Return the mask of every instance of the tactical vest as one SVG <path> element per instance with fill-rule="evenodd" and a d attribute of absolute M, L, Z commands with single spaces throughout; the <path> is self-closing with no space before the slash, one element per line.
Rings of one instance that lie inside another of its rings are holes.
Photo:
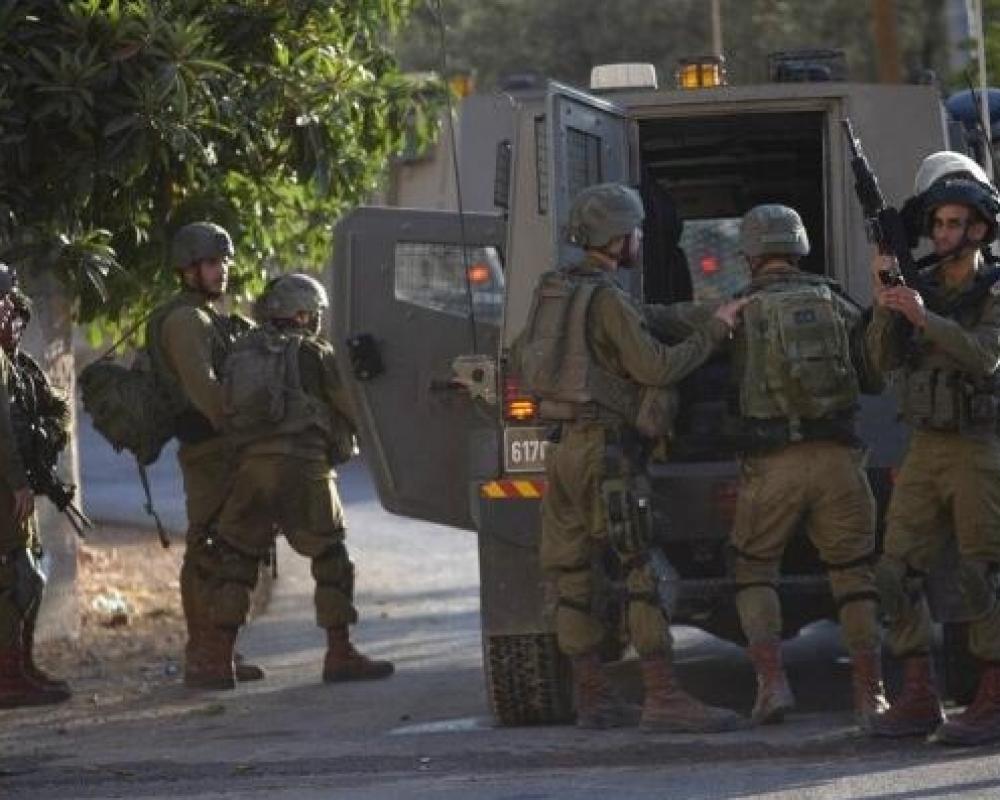
<path fill-rule="evenodd" d="M 162 331 L 165 320 L 175 309 L 193 305 L 191 294 L 182 293 L 157 308 L 151 315 L 147 324 L 145 352 L 156 383 L 164 395 L 174 418 L 173 423 L 174 433 L 181 442 L 191 444 L 205 441 L 218 435 L 210 421 L 188 399 L 174 371 L 170 366 L 162 341 Z M 229 349 L 236 336 L 227 319 L 209 307 L 202 307 L 209 314 L 214 332 L 211 345 L 211 366 L 216 375 L 220 375 Z"/>
<path fill-rule="evenodd" d="M 60 454 L 69 442 L 67 423 L 68 410 L 66 400 L 55 392 L 40 366 L 26 353 L 18 351 L 12 362 L 8 390 L 12 427 L 19 452 L 33 489 L 40 489 L 35 479 L 39 474 L 50 472 L 56 468 Z"/>
<path fill-rule="evenodd" d="M 742 372 L 740 379 L 740 407 L 742 417 L 751 423 L 758 420 L 787 420 L 791 440 L 800 439 L 803 422 L 829 419 L 851 412 L 856 406 L 860 392 L 857 376 L 851 360 L 848 327 L 835 305 L 829 281 L 821 276 L 800 273 L 793 275 L 778 275 L 754 282 L 749 291 L 750 302 L 743 310 L 741 342 Z"/>
<path fill-rule="evenodd" d="M 303 335 L 280 331 L 269 325 L 254 330 L 239 339 L 229 352 L 222 370 L 224 431 L 238 447 L 264 439 L 293 436 L 314 428 L 328 440 L 333 436 L 334 427 L 329 409 L 322 400 L 307 393 L 304 387 L 300 367 L 300 357 L 306 344 Z"/>
<path fill-rule="evenodd" d="M 911 343 L 911 351 L 906 359 L 900 396 L 900 417 L 914 428 L 946 432 L 966 433 L 976 435 L 997 433 L 1000 426 L 1000 394 L 997 375 L 974 375 L 957 368 L 925 364 L 925 351 L 919 344 Z M 939 298 L 929 298 L 928 306 L 938 309 L 936 313 L 953 320 L 965 328 L 976 325 L 994 294 L 989 291 L 997 281 L 998 273 L 993 271 L 978 277 L 972 288 L 951 303 L 942 302 Z"/>
<path fill-rule="evenodd" d="M 587 417 L 614 419 L 634 423 L 639 409 L 640 390 L 637 385 L 606 370 L 594 359 L 587 337 L 588 314 L 593 300 L 599 290 L 621 291 L 604 273 L 578 273 L 563 271 L 551 271 L 542 275 L 533 296 L 525 329 L 519 336 L 516 349 L 521 379 L 526 389 L 540 400 L 540 417 L 563 421 Z"/>

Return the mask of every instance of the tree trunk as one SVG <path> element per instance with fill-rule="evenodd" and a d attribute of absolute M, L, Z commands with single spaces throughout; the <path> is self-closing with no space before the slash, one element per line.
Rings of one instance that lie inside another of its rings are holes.
<path fill-rule="evenodd" d="M 36 277 L 23 275 L 23 285 L 33 302 L 33 314 L 23 342 L 25 350 L 37 360 L 54 386 L 70 398 L 72 431 L 76 431 L 75 388 L 75 370 L 72 343 L 72 302 L 60 283 L 51 273 Z M 45 552 L 44 562 L 48 577 L 37 636 L 39 640 L 58 638 L 77 638 L 80 625 L 76 583 L 77 567 L 77 537 L 70 523 L 46 498 L 38 497 L 36 503 L 38 524 Z M 74 434 L 60 460 L 59 471 L 64 480 L 79 487 L 79 464 L 76 438 Z M 82 506 L 79 495 L 76 502 Z"/>

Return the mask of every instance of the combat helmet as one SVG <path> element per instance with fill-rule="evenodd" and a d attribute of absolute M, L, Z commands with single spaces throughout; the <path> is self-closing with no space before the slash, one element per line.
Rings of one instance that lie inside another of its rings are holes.
<path fill-rule="evenodd" d="M 294 318 L 299 311 L 317 315 L 328 307 L 328 299 L 326 290 L 316 278 L 304 273 L 288 273 L 272 280 L 257 303 L 256 314 L 262 321 Z"/>
<path fill-rule="evenodd" d="M 764 204 L 756 206 L 746 213 L 741 221 L 739 238 L 741 251 L 749 258 L 754 258 L 764 255 L 782 255 L 805 256 L 810 250 L 808 236 L 800 215 L 792 208 L 778 204 Z"/>
<path fill-rule="evenodd" d="M 989 226 L 983 241 L 984 245 L 996 239 L 998 224 L 997 217 L 1000 212 L 1000 197 L 980 165 L 967 156 L 952 151 L 940 151 L 926 157 L 918 170 L 914 183 L 915 200 L 919 205 L 920 233 L 930 237 L 934 210 L 944 205 L 957 204 L 973 208 Z"/>
<path fill-rule="evenodd" d="M 579 192 L 574 199 L 570 209 L 567 227 L 567 238 L 570 243 L 586 248 L 601 248 L 617 237 L 627 236 L 644 221 L 645 214 L 639 193 L 630 187 L 615 183 L 604 183 L 587 187 Z"/>
<path fill-rule="evenodd" d="M 230 234 L 222 227 L 212 222 L 202 221 L 188 224 L 179 229 L 173 239 L 171 247 L 171 262 L 174 268 L 181 269 L 202 260 L 220 258 L 231 258 L 234 254 L 234 249 Z"/>

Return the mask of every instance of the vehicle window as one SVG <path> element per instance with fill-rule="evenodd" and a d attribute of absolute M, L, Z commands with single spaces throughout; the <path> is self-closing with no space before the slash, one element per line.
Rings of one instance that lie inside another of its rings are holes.
<path fill-rule="evenodd" d="M 477 321 L 497 325 L 501 324 L 504 287 L 504 277 L 499 253 L 495 247 L 470 245 L 465 248 L 465 255 L 461 245 L 423 242 L 397 242 L 395 249 L 394 282 L 396 300 L 458 317 L 469 317 L 469 295 L 470 287 Z"/>
<path fill-rule="evenodd" d="M 570 127 L 567 131 L 567 177 L 569 186 L 570 198 L 575 197 L 582 189 L 601 182 L 603 173 L 601 158 L 601 138 L 593 134 Z"/>
<path fill-rule="evenodd" d="M 739 251 L 739 218 L 717 218 L 684 221 L 680 244 L 687 257 L 695 302 L 715 301 L 730 298 L 747 286 L 749 279 L 749 269 L 744 258 Z"/>

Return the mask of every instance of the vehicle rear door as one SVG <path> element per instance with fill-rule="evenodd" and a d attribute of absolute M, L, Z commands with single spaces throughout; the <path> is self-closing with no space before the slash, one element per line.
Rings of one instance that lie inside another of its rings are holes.
<path fill-rule="evenodd" d="M 469 529 L 475 528 L 470 512 L 470 481 L 497 475 L 498 457 L 495 371 L 505 281 L 502 258 L 506 224 L 501 216 L 363 206 L 350 214 L 337 225 L 333 270 L 334 336 L 339 362 L 357 410 L 362 451 L 372 472 L 380 501 L 390 512 Z"/>

